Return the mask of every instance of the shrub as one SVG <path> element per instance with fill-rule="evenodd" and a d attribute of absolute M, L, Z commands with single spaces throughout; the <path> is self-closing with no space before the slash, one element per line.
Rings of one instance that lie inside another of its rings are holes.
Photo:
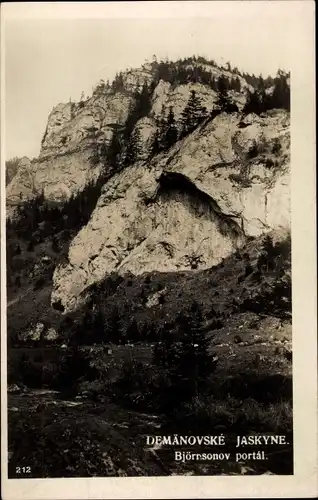
<path fill-rule="evenodd" d="M 26 354 L 22 354 L 22 355 L 18 362 L 17 375 L 20 381 L 29 387 L 34 388 L 42 388 L 43 384 L 43 378 L 42 373 L 43 369 L 43 365 L 42 361 L 36 362 Z"/>
<path fill-rule="evenodd" d="M 191 402 L 185 404 L 175 413 L 176 425 L 187 428 L 188 432 L 200 430 L 201 431 L 210 429 L 218 425 L 226 426 L 228 428 L 236 429 L 241 432 L 249 432 L 252 428 L 269 432 L 289 434 L 292 430 L 292 408 L 289 402 L 261 403 L 252 398 L 246 398 L 244 402 L 240 401 L 235 398 L 228 398 L 225 400 L 219 400 L 211 396 L 208 398 L 199 396 L 193 398 Z"/>
<path fill-rule="evenodd" d="M 281 152 L 282 148 L 282 146 L 280 142 L 279 138 L 275 138 L 274 143 L 273 141 L 272 152 L 273 154 L 277 155 Z"/>
<path fill-rule="evenodd" d="M 212 330 L 217 330 L 223 328 L 224 324 L 220 319 L 215 319 L 215 321 L 214 319 L 210 325 L 209 324 L 209 329 Z"/>
<path fill-rule="evenodd" d="M 229 177 L 230 180 L 236 183 L 241 185 L 242 187 L 247 188 L 251 186 L 251 182 L 247 177 L 246 175 L 240 174 L 230 174 Z"/>
<path fill-rule="evenodd" d="M 45 285 L 46 281 L 44 277 L 42 275 L 35 283 L 33 289 L 36 290 L 40 289 L 41 288 Z"/>
<path fill-rule="evenodd" d="M 17 276 L 15 279 L 15 286 L 18 288 L 22 287 L 21 286 L 21 280 L 20 276 Z"/>
<path fill-rule="evenodd" d="M 186 265 L 190 266 L 191 269 L 196 269 L 200 266 L 199 265 L 204 263 L 203 255 L 201 254 L 191 253 L 193 254 L 187 255 L 185 257 L 186 261 Z"/>
<path fill-rule="evenodd" d="M 245 267 L 244 277 L 248 277 L 251 273 L 252 275 L 253 270 L 252 266 L 249 264 L 248 263 Z"/>
<path fill-rule="evenodd" d="M 249 148 L 248 153 L 247 155 L 248 159 L 252 159 L 258 156 L 259 152 L 259 149 L 257 144 L 255 140 L 254 139 L 252 146 Z"/>
<path fill-rule="evenodd" d="M 274 166 L 275 165 L 274 161 L 270 158 L 267 158 L 265 162 L 265 164 L 266 168 L 270 168 Z"/>
<path fill-rule="evenodd" d="M 160 295 L 158 298 L 158 302 L 161 306 L 162 305 L 165 303 L 165 299 L 164 295 Z"/>
<path fill-rule="evenodd" d="M 160 405 L 158 398 L 162 394 L 163 390 L 166 385 L 164 381 L 164 373 L 161 373 L 152 366 L 150 366 L 135 360 L 129 360 L 124 362 L 121 368 L 121 372 L 115 385 L 115 390 L 116 398 L 119 398 L 123 402 L 133 407 L 146 410 L 152 409 L 153 410 L 159 409 Z"/>
<path fill-rule="evenodd" d="M 58 363 L 58 369 L 56 379 L 54 381 L 54 385 L 57 390 L 66 391 L 75 391 L 77 388 L 79 383 L 84 379 L 89 381 L 97 378 L 98 374 L 97 369 L 91 365 L 88 355 L 84 352 L 79 350 L 78 346 L 74 346 L 72 349 L 68 350 L 59 357 L 57 361 Z"/>

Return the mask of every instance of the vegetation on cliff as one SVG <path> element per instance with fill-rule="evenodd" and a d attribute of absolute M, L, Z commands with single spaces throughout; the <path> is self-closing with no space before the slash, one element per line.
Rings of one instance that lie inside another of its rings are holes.
<path fill-rule="evenodd" d="M 170 106 L 153 119 L 156 128 L 150 142 L 148 159 L 141 158 L 146 170 L 149 159 L 187 141 L 193 132 L 196 138 L 206 124 L 214 127 L 216 115 L 239 113 L 238 127 L 248 127 L 243 118 L 250 113 L 260 115 L 276 108 L 289 110 L 289 75 L 279 71 L 276 78 L 249 75 L 228 64 L 222 68 L 204 58 L 189 58 L 175 62 L 159 61 L 154 57 L 147 70 L 152 79 L 127 90 L 127 73 L 119 73 L 112 83 L 100 82 L 94 89 L 93 98 L 107 93 L 128 92 L 133 97 L 126 121 L 114 127 L 110 142 L 97 142 L 96 130 L 91 130 L 91 155 L 89 169 L 102 164 L 101 176 L 65 201 L 53 203 L 46 200 L 43 193 L 19 204 L 14 217 L 7 220 L 8 346 L 8 383 L 17 391 L 10 396 L 9 432 L 10 474 L 14 477 L 15 466 L 23 459 L 32 464 L 32 477 L 155 475 L 186 473 L 189 466 L 178 465 L 159 451 L 146 451 L 139 436 L 151 432 L 187 434 L 215 430 L 225 433 L 285 433 L 291 445 L 280 455 L 271 456 L 266 464 L 252 465 L 252 473 L 264 472 L 268 469 L 277 473 L 292 474 L 291 287 L 291 258 L 290 235 L 273 231 L 259 237 L 246 237 L 244 245 L 212 267 L 200 270 L 202 255 L 192 247 L 187 250 L 187 270 L 171 272 L 154 271 L 137 275 L 113 272 L 83 290 L 81 306 L 67 314 L 61 301 L 56 301 L 51 308 L 52 276 L 57 266 L 68 262 L 69 245 L 77 233 L 88 223 L 108 180 L 123 170 L 125 174 L 141 156 L 142 138 L 138 125 L 143 118 L 149 118 L 155 88 L 162 79 L 173 87 L 197 82 L 215 91 L 215 104 L 209 112 L 196 91 L 191 90 L 180 116 Z M 264 164 L 266 181 L 269 169 L 279 169 L 281 142 L 275 141 L 266 150 L 256 140 L 248 150 L 236 173 L 231 170 L 228 185 L 244 189 L 250 187 L 246 172 L 254 164 Z M 191 474 L 219 474 L 224 465 L 217 463 L 205 469 L 200 466 L 190 466 Z M 36 390 L 59 391 L 54 401 L 50 395 L 40 403 Z M 247 92 L 247 101 L 240 112 L 236 103 L 235 94 Z M 200 191 L 221 217 L 226 218 L 212 197 Z M 214 166 L 218 183 L 219 171 L 227 164 L 223 158 L 221 164 L 206 164 L 207 170 Z M 186 176 L 174 172 L 174 183 L 185 182 Z M 225 472 L 238 473 L 237 464 L 229 463 Z M 158 192 L 164 191 L 163 182 L 167 177 L 160 175 Z M 201 210 L 193 211 L 201 222 L 205 212 Z M 82 110 L 86 104 L 83 96 L 77 109 Z M 29 443 L 38 442 L 36 450 Z"/>

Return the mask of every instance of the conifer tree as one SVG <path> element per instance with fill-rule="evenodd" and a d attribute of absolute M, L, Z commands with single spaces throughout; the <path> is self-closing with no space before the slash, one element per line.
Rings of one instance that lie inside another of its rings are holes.
<path fill-rule="evenodd" d="M 243 108 L 243 114 L 245 114 L 254 113 L 259 115 L 263 110 L 262 102 L 259 94 L 257 90 L 253 92 L 252 91 L 248 89 L 247 92 L 246 102 Z"/>
<path fill-rule="evenodd" d="M 133 318 L 131 322 L 129 324 L 127 328 L 126 335 L 128 341 L 132 341 L 135 342 L 140 340 L 140 333 L 139 329 L 138 324 L 135 318 Z"/>
<path fill-rule="evenodd" d="M 137 161 L 140 155 L 141 151 L 141 136 L 140 131 L 137 127 L 131 134 L 128 140 L 125 153 L 125 166 L 131 165 Z"/>
<path fill-rule="evenodd" d="M 235 91 L 235 92 L 239 92 L 241 91 L 241 87 L 240 80 L 238 77 L 230 79 L 232 80 L 230 85 L 231 89 Z"/>
<path fill-rule="evenodd" d="M 105 339 L 105 329 L 104 325 L 105 321 L 104 318 L 104 314 L 101 307 L 98 307 L 97 309 L 92 316 L 91 321 L 92 333 L 92 337 L 93 341 L 97 342 L 104 341 Z"/>
<path fill-rule="evenodd" d="M 33 252 L 34 248 L 34 242 L 32 236 L 31 237 L 27 247 L 27 251 L 29 252 Z"/>
<path fill-rule="evenodd" d="M 241 83 L 239 77 L 237 77 L 236 80 L 236 90 L 237 92 L 241 92 Z"/>
<path fill-rule="evenodd" d="M 116 74 L 115 77 L 114 81 L 112 82 L 111 87 L 113 91 L 119 91 L 123 90 L 124 86 L 124 81 L 122 72 L 119 72 L 119 74 Z"/>
<path fill-rule="evenodd" d="M 290 110 L 290 90 L 287 81 L 287 74 L 279 70 L 274 82 L 274 88 L 272 94 L 266 92 L 266 86 L 273 81 L 269 78 L 265 81 L 260 74 L 257 80 L 256 90 L 252 92 L 248 90 L 246 103 L 243 109 L 243 113 L 247 114 L 253 112 L 260 115 L 261 113 L 274 108 Z"/>
<path fill-rule="evenodd" d="M 174 115 L 172 106 L 170 106 L 168 116 L 164 126 L 162 144 L 164 150 L 169 148 L 177 141 L 178 137 L 178 132 L 176 127 L 176 123 Z"/>
<path fill-rule="evenodd" d="M 151 96 L 152 92 L 151 87 L 148 86 L 147 82 L 145 82 L 142 87 L 140 91 L 137 91 L 136 96 L 136 104 L 134 112 L 138 117 L 137 119 L 141 118 L 142 117 L 147 116 L 151 108 Z"/>
<path fill-rule="evenodd" d="M 195 91 L 192 90 L 187 104 L 181 115 L 182 129 L 182 135 L 186 135 L 195 129 L 198 124 L 207 116 L 206 108 L 202 106 L 200 100 L 197 96 Z"/>
<path fill-rule="evenodd" d="M 106 160 L 108 165 L 109 165 L 114 172 L 118 172 L 120 169 L 121 165 L 120 158 L 120 154 L 122 150 L 122 142 L 120 137 L 120 133 L 118 129 L 114 130 L 113 135 L 107 150 Z"/>
<path fill-rule="evenodd" d="M 157 128 L 152 138 L 151 153 L 153 156 L 158 154 L 161 150 L 161 135 L 159 129 L 160 128 Z"/>
<path fill-rule="evenodd" d="M 58 242 L 55 236 L 53 234 L 52 241 L 52 249 L 55 253 L 59 253 L 60 252 L 60 248 L 59 247 Z"/>
<path fill-rule="evenodd" d="M 211 78 L 210 85 L 212 89 L 212 90 L 216 91 L 218 90 L 217 87 L 217 83 L 215 79 L 216 78 L 212 76 Z"/>
<path fill-rule="evenodd" d="M 107 156 L 108 149 L 105 143 L 102 143 L 100 147 L 100 151 L 99 153 L 102 160 L 106 160 Z"/>
<path fill-rule="evenodd" d="M 208 376 L 212 372 L 213 366 L 212 359 L 208 352 L 209 343 L 205 335 L 201 330 L 202 314 L 198 303 L 194 301 L 191 306 L 189 314 L 184 315 L 180 315 L 178 319 L 178 333 L 180 337 L 182 345 L 178 362 L 178 371 L 182 373 L 182 377 L 186 382 L 188 386 L 192 387 L 192 391 L 195 392 L 204 385 Z"/>
<path fill-rule="evenodd" d="M 104 328 L 107 340 L 114 341 L 118 341 L 120 335 L 121 325 L 121 317 L 120 315 L 117 307 L 115 307 L 112 311 L 110 315 L 104 322 Z"/>
<path fill-rule="evenodd" d="M 267 108 L 268 104 L 268 97 L 266 93 L 265 81 L 264 80 L 262 76 L 263 75 L 260 75 L 258 81 L 257 88 L 256 92 L 260 102 L 260 112 L 264 112 Z"/>
<path fill-rule="evenodd" d="M 218 90 L 216 105 L 216 106 L 221 112 L 225 112 L 227 113 L 238 110 L 237 106 L 233 103 L 228 93 L 229 87 L 229 82 L 227 78 L 222 75 L 219 79 L 217 84 Z"/>
<path fill-rule="evenodd" d="M 271 108 L 282 108 L 290 111 L 290 89 L 287 82 L 288 74 L 285 74 L 283 71 L 279 70 L 276 77 L 274 81 L 274 88 L 271 101 Z"/>
<path fill-rule="evenodd" d="M 199 392 L 205 390 L 208 377 L 215 368 L 215 364 L 208 351 L 209 343 L 205 335 L 201 330 L 202 315 L 198 304 L 194 302 L 191 307 L 190 311 L 186 314 L 180 313 L 176 320 L 176 328 L 172 325 L 166 324 L 161 332 L 161 341 L 156 347 L 154 353 L 154 364 L 158 366 L 163 370 L 170 382 L 165 393 L 166 403 L 172 409 L 180 403 L 190 400 L 195 395 Z"/>

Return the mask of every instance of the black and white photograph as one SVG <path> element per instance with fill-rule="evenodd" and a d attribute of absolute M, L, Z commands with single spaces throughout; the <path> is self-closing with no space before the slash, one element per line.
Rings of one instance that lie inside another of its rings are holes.
<path fill-rule="evenodd" d="M 127 16 L 120 1 L 121 16 L 77 17 L 78 4 L 69 5 L 73 17 L 10 16 L 9 4 L 3 26 L 5 131 L 2 160 L 5 199 L 2 206 L 5 262 L 5 320 L 7 416 L 7 476 L 9 480 L 64 478 L 111 478 L 185 476 L 294 476 L 295 470 L 293 373 L 294 350 L 292 242 L 291 150 L 293 82 L 289 21 L 296 13 L 283 2 L 210 2 L 210 16 L 200 16 L 198 5 L 193 16 L 172 17 Z M 182 11 L 194 2 L 173 2 Z M 307 172 L 311 165 L 297 167 Z M 99 5 L 107 12 L 107 1 Z"/>

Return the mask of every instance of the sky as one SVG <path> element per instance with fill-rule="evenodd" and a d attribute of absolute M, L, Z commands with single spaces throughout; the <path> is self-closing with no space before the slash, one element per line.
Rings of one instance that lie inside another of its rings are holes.
<path fill-rule="evenodd" d="M 204 2 L 209 8 L 208 12 L 198 9 L 198 1 L 191 11 L 191 2 L 171 2 L 173 9 L 164 16 L 163 11 L 170 2 L 156 2 L 162 10 L 152 10 L 145 7 L 153 2 L 138 2 L 144 6 L 138 14 L 135 2 L 131 2 L 135 10 L 123 8 L 125 4 L 116 4 L 117 16 L 110 17 L 106 5 L 98 4 L 104 8 L 98 18 L 98 11 L 90 10 L 90 18 L 79 10 L 78 4 L 67 5 L 71 11 L 55 16 L 39 15 L 37 11 L 27 11 L 25 16 L 22 8 L 4 11 L 5 99 L 5 159 L 20 156 L 36 157 L 39 153 L 41 139 L 45 129 L 48 115 L 55 105 L 70 100 L 79 100 L 82 92 L 86 95 L 91 95 L 93 86 L 100 78 L 112 80 L 117 71 L 139 66 L 156 54 L 159 59 L 167 57 L 171 60 L 192 55 L 202 55 L 222 63 L 229 61 L 241 70 L 256 74 L 275 75 L 278 67 L 289 71 L 295 12 L 290 6 L 291 2 Z M 55 12 L 59 9 L 55 3 Z"/>

